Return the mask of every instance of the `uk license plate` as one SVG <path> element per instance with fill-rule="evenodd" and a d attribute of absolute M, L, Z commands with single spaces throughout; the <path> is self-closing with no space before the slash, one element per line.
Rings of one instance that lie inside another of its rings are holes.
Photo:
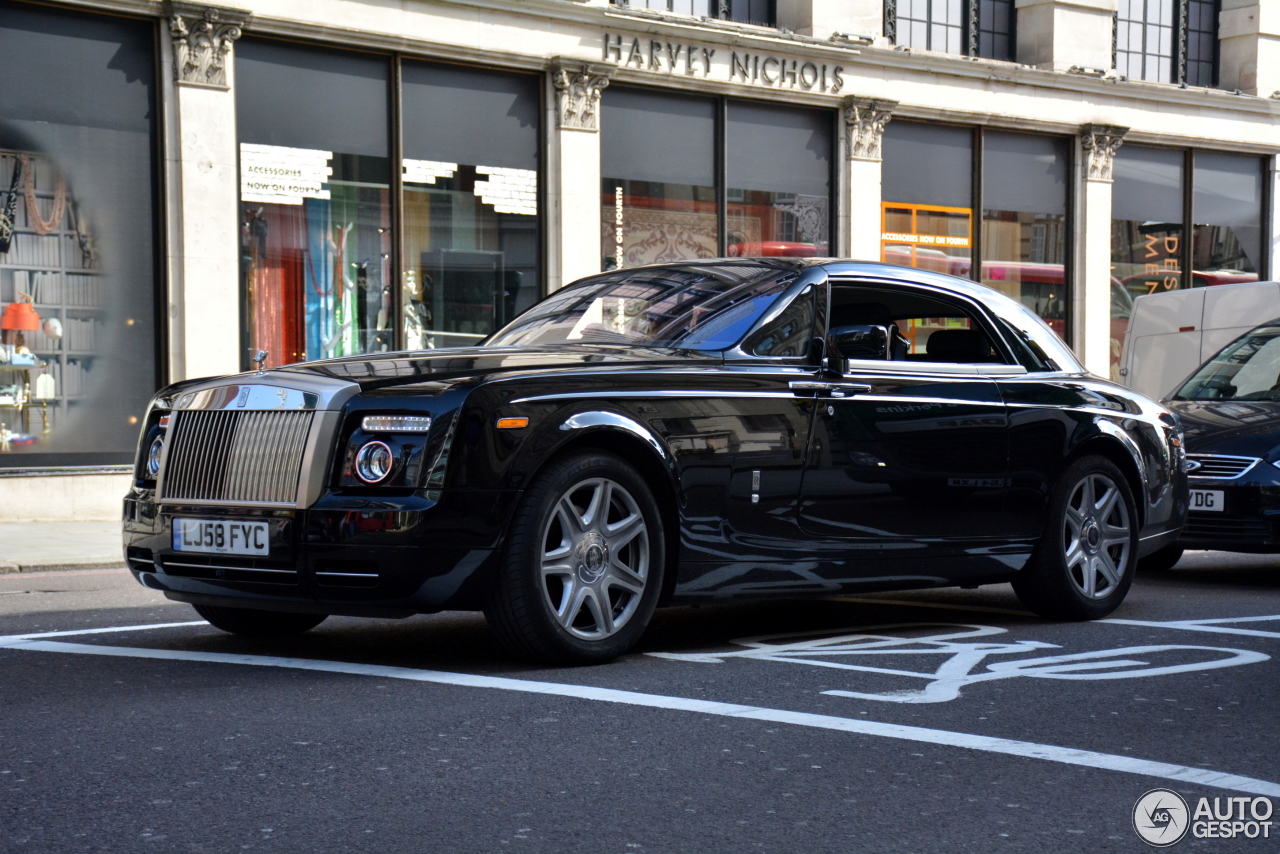
<path fill-rule="evenodd" d="M 1224 491 L 1218 490 L 1200 490 L 1192 489 L 1190 493 L 1190 505 L 1189 509 L 1193 512 L 1223 512 L 1225 503 L 1224 498 Z"/>
<path fill-rule="evenodd" d="M 174 551 L 252 556 L 267 556 L 269 552 L 269 531 L 267 522 L 174 518 L 173 523 L 173 547 Z"/>

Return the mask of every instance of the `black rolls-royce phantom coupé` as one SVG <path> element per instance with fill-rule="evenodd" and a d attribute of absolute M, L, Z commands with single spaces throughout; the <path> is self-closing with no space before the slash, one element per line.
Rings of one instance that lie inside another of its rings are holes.
<path fill-rule="evenodd" d="M 393 617 L 451 609 L 483 610 L 501 640 L 517 653 L 549 661 L 594 662 L 617 656 L 635 643 L 659 605 L 1011 581 L 1025 604 L 1047 618 L 1090 619 L 1110 613 L 1126 596 L 1137 559 L 1175 541 L 1186 515 L 1188 491 L 1179 423 L 1157 402 L 1087 374 L 1057 336 L 1020 302 L 970 281 L 884 264 L 786 259 L 731 259 L 632 268 L 594 276 L 556 291 L 478 346 L 348 357 L 172 385 L 158 393 L 142 428 L 135 483 L 124 503 L 125 558 L 140 583 L 193 606 L 209 623 L 231 632 L 264 636 L 304 632 L 331 614 Z"/>

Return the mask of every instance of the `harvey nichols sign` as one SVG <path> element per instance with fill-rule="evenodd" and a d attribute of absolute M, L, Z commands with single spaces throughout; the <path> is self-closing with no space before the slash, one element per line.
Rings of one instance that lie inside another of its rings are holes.
<path fill-rule="evenodd" d="M 773 88 L 836 94 L 841 92 L 845 83 L 843 66 L 790 59 L 770 54 L 755 53 L 637 37 L 605 32 L 603 43 L 603 61 L 619 66 L 676 75 L 708 78 L 714 73 L 730 82 L 749 83 Z"/>

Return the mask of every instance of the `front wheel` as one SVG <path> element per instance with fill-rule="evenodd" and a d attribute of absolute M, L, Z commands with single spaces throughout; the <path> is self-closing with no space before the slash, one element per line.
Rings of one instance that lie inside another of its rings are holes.
<path fill-rule="evenodd" d="M 226 632 L 252 637 L 267 638 L 287 637 L 303 633 L 318 625 L 328 617 L 324 614 L 278 612 L 232 607 L 204 605 L 192 605 L 198 614 L 212 625 Z"/>
<path fill-rule="evenodd" d="M 1124 600 L 1132 581 L 1137 554 L 1138 520 L 1135 504 L 1128 482 L 1115 464 L 1103 457 L 1089 456 L 1077 460 L 1065 468 L 1051 495 L 1049 516 L 1044 533 L 1027 565 L 1013 581 L 1013 588 L 1024 605 L 1045 618 L 1068 620 L 1100 619 L 1113 611 Z"/>
<path fill-rule="evenodd" d="M 502 566 L 484 613 L 501 642 L 520 655 L 552 663 L 589 664 L 612 660 L 635 644 L 651 619 L 663 583 L 664 539 L 661 515 L 648 485 L 632 467 L 615 455 L 603 451 L 587 450 L 568 454 L 551 462 L 525 493 L 511 525 Z"/>

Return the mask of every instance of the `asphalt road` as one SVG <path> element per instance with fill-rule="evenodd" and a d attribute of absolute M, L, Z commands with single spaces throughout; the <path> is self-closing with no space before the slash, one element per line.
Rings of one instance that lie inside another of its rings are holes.
<path fill-rule="evenodd" d="M 546 670 L 511 661 L 476 614 L 444 614 L 391 622 L 333 618 L 297 640 L 257 643 L 222 634 L 117 570 L 0 576 L 0 851 L 577 852 L 605 854 L 664 852 L 1128 852 L 1149 850 L 1131 824 L 1135 801 L 1151 788 L 1169 787 L 1189 802 L 1266 794 L 1279 806 L 1280 559 L 1191 552 L 1172 574 L 1140 577 L 1114 622 L 1054 625 L 1025 615 L 1007 586 L 663 611 L 636 652 L 606 667 Z M 1274 852 L 1280 850 L 1279 808 L 1270 839 L 1184 839 L 1171 850 Z"/>

